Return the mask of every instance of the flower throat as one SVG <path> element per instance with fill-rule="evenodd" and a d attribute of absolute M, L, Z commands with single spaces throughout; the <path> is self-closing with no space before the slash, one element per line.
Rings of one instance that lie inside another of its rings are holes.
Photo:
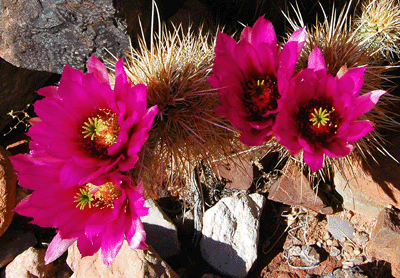
<path fill-rule="evenodd" d="M 117 199 L 122 196 L 122 191 L 118 187 L 118 186 L 111 182 L 108 182 L 102 185 L 98 186 L 91 183 L 88 183 L 80 187 L 78 192 L 75 197 L 75 202 L 77 203 L 76 207 L 79 207 L 82 211 L 87 205 L 89 209 L 90 208 L 95 207 L 102 209 L 107 208 L 113 208 L 114 206 L 113 201 Z"/>
<path fill-rule="evenodd" d="M 91 155 L 103 159 L 108 157 L 107 153 L 107 149 L 113 145 L 114 145 L 118 137 L 120 129 L 117 119 L 117 114 L 113 112 L 109 109 L 99 109 L 97 114 L 88 118 L 86 122 L 82 126 L 83 144 L 86 151 Z"/>
<path fill-rule="evenodd" d="M 252 121 L 260 121 L 265 120 L 265 114 L 269 111 L 273 111 L 277 109 L 278 105 L 277 100 L 281 97 L 278 91 L 276 77 L 274 76 L 267 76 L 261 79 L 253 79 L 248 82 L 244 88 L 244 103 Z"/>

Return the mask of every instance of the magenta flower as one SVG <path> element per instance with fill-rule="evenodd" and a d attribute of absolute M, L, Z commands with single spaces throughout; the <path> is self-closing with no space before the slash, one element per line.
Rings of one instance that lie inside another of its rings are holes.
<path fill-rule="evenodd" d="M 262 144 L 272 138 L 272 126 L 279 108 L 279 100 L 286 90 L 288 83 L 294 72 L 298 56 L 306 40 L 306 32 L 305 28 L 295 31 L 282 49 L 278 48 L 276 35 L 272 23 L 260 16 L 253 27 L 247 27 L 243 30 L 239 43 L 224 33 L 218 33 L 215 49 L 215 57 L 213 69 L 213 75 L 208 78 L 208 82 L 215 88 L 219 90 L 219 98 L 222 106 L 217 108 L 213 111 L 219 115 L 224 116 L 241 132 L 240 141 L 250 146 Z"/>
<path fill-rule="evenodd" d="M 316 47 L 310 55 L 308 61 L 308 68 L 304 69 L 291 80 L 286 94 L 281 99 L 281 108 L 277 116 L 273 130 L 279 143 L 286 147 L 292 154 L 296 154 L 303 150 L 304 161 L 308 164 L 312 171 L 318 171 L 323 165 L 324 154 L 330 157 L 345 157 L 355 148 L 350 144 L 358 140 L 373 130 L 373 123 L 367 120 L 357 120 L 376 105 L 380 97 L 386 92 L 379 89 L 359 96 L 364 80 L 363 76 L 366 67 L 348 69 L 344 66 L 338 71 L 336 78 L 327 73 L 325 61 L 320 50 Z"/>
<path fill-rule="evenodd" d="M 57 233 L 49 245 L 45 258 L 46 263 L 50 263 L 62 255 L 73 242 L 77 241 L 78 248 L 82 256 L 90 256 L 94 254 L 101 248 L 102 257 L 105 264 L 110 265 L 121 248 L 125 238 L 132 249 L 146 249 L 146 237 L 140 217 L 148 215 L 148 208 L 144 207 L 144 199 L 142 195 L 142 185 L 133 186 L 127 176 L 114 172 L 102 175 L 84 185 L 67 187 L 59 183 L 59 175 L 64 163 L 53 161 L 49 162 L 38 159 L 33 159 L 27 155 L 17 155 L 12 158 L 21 185 L 34 191 L 33 193 L 21 201 L 15 209 L 17 213 L 34 218 L 31 223 L 44 227 L 52 227 L 57 229 Z"/>
<path fill-rule="evenodd" d="M 88 62 L 88 74 L 83 73 L 66 65 L 58 87 L 52 86 L 40 89 L 37 93 L 46 97 L 36 102 L 34 106 L 39 119 L 35 120 L 28 133 L 32 140 L 32 145 L 39 150 L 43 149 L 49 156 L 60 159 L 65 162 L 61 171 L 61 182 L 66 186 L 80 185 L 111 169 L 115 166 L 121 171 L 127 171 L 133 168 L 138 159 L 138 153 L 146 140 L 156 114 L 158 110 L 156 106 L 146 109 L 147 103 L 147 89 L 145 85 L 141 84 L 134 86 L 129 82 L 124 71 L 122 59 L 117 62 L 115 74 L 115 86 L 113 90 L 110 86 L 107 71 L 105 66 L 94 55 Z"/>

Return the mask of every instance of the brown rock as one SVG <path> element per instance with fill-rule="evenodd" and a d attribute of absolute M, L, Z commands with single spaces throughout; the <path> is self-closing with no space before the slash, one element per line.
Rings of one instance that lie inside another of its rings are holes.
<path fill-rule="evenodd" d="M 400 191 L 398 186 L 388 182 L 384 183 L 388 187 L 388 191 L 383 188 L 377 181 L 358 164 L 356 162 L 351 169 L 345 162 L 340 169 L 335 168 L 335 172 L 334 181 L 336 190 L 343 198 L 343 207 L 354 212 L 362 214 L 367 216 L 376 218 L 381 210 L 388 205 L 393 205 L 400 208 Z M 400 165 L 392 165 L 390 171 L 397 174 L 400 172 Z M 384 162 L 380 168 L 382 172 L 381 175 L 384 175 L 385 171 L 385 164 Z M 389 190 L 390 195 L 386 194 Z"/>
<path fill-rule="evenodd" d="M 8 152 L 4 148 L 0 146 L 0 236 L 3 234 L 10 224 L 12 220 L 14 214 L 13 210 L 15 206 L 16 186 L 16 177 L 13 166 L 8 156 Z"/>
<path fill-rule="evenodd" d="M 129 42 L 128 37 L 125 33 L 121 23 L 115 16 L 116 12 L 112 0 L 95 0 L 79 1 L 71 0 L 59 1 L 3 0 L 0 11 L 0 56 L 14 65 L 29 69 L 61 73 L 65 63 L 82 71 L 86 68 L 86 62 L 91 55 L 95 55 L 100 58 L 108 57 L 106 49 L 118 57 L 122 57 L 122 51 L 128 50 Z"/>
<path fill-rule="evenodd" d="M 302 172 L 296 164 L 289 159 L 283 170 L 283 175 L 272 185 L 269 191 L 268 199 L 279 202 L 289 205 L 300 206 L 311 209 L 317 212 L 330 212 L 330 210 L 323 209 L 327 206 L 323 202 L 312 189 L 310 184 L 308 180 L 302 173 Z"/>
<path fill-rule="evenodd" d="M 109 278 L 113 277 L 124 278 L 124 277 L 129 278 L 133 277 L 138 278 L 142 277 L 151 278 L 180 278 L 171 268 L 154 250 L 150 245 L 148 250 L 132 250 L 125 240 L 111 267 L 109 267 L 103 263 L 100 251 L 94 255 L 82 258 L 77 247 L 76 242 L 68 248 L 68 254 L 67 263 L 74 272 L 73 278 L 84 278 L 88 277 L 95 278 Z"/>
<path fill-rule="evenodd" d="M 229 162 L 223 161 L 218 165 L 219 177 L 227 181 L 227 185 L 226 188 L 231 188 L 241 190 L 247 190 L 251 185 L 253 178 L 253 167 L 251 162 L 244 157 L 240 158 L 238 157 L 234 157 Z"/>
<path fill-rule="evenodd" d="M 52 267 L 52 264 L 45 265 L 44 259 L 46 251 L 46 249 L 38 249 L 31 247 L 25 251 L 21 254 L 16 257 L 11 263 L 7 265 L 5 272 L 7 278 L 27 278 L 36 277 L 41 278 L 48 277 L 48 274 Z"/>
<path fill-rule="evenodd" d="M 375 257 L 386 261 L 391 263 L 392 269 L 392 273 L 394 277 L 400 277 L 400 212 L 394 209 L 386 208 L 380 212 L 376 225 L 376 226 L 371 235 L 371 238 L 367 246 L 368 254 Z"/>

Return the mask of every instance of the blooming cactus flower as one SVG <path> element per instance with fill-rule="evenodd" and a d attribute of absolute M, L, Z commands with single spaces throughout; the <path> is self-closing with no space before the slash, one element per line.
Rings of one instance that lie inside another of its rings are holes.
<path fill-rule="evenodd" d="M 215 88 L 219 90 L 219 97 L 222 106 L 215 109 L 215 113 L 226 117 L 241 133 L 240 140 L 249 146 L 262 144 L 272 137 L 272 126 L 274 122 L 275 116 L 279 109 L 278 100 L 285 91 L 289 81 L 293 75 L 297 59 L 306 39 L 306 30 L 303 28 L 294 32 L 282 49 L 278 48 L 276 35 L 272 23 L 260 16 L 252 27 L 245 27 L 238 43 L 232 38 L 225 34 L 220 32 L 217 37 L 215 49 L 215 58 L 213 68 L 213 75 L 208 78 L 208 82 Z"/>
<path fill-rule="evenodd" d="M 65 161 L 61 173 L 61 178 L 65 187 L 83 183 L 117 166 L 120 171 L 127 171 L 133 168 L 138 159 L 138 153 L 147 137 L 157 110 L 156 106 L 147 109 L 146 86 L 142 84 L 133 86 L 128 80 L 124 71 L 122 59 L 117 62 L 115 73 L 115 86 L 113 90 L 110 85 L 106 68 L 96 57 L 92 56 L 88 62 L 88 74 L 83 73 L 66 65 L 58 87 L 54 86 L 46 87 L 39 90 L 38 94 L 46 97 L 34 103 L 35 111 L 39 118 L 35 120 L 28 133 L 32 140 L 32 145 L 36 145 L 36 149 L 43 149 L 48 155 Z"/>
<path fill-rule="evenodd" d="M 291 80 L 286 93 L 281 100 L 281 108 L 277 116 L 273 130 L 279 143 L 286 147 L 292 154 L 296 154 L 303 150 L 304 161 L 308 164 L 312 171 L 318 171 L 323 165 L 324 154 L 330 157 L 345 157 L 355 148 L 350 144 L 358 140 L 373 130 L 373 123 L 367 120 L 356 120 L 361 116 L 371 110 L 386 91 L 378 90 L 360 95 L 360 90 L 364 81 L 363 75 L 366 67 L 348 69 L 344 66 L 338 71 L 336 78 L 327 73 L 325 61 L 320 50 L 316 48 L 309 54 L 308 67 L 300 72 Z"/>
<path fill-rule="evenodd" d="M 144 207 L 144 199 L 142 195 L 142 185 L 136 186 L 132 185 L 128 176 L 115 172 L 104 174 L 85 184 L 67 187 L 59 183 L 59 176 L 64 162 L 48 162 L 25 155 L 17 155 L 12 158 L 21 185 L 34 191 L 33 193 L 21 201 L 14 210 L 18 213 L 33 218 L 32 223 L 44 227 L 52 227 L 57 229 L 57 233 L 49 245 L 45 258 L 46 263 L 50 263 L 62 255 L 73 242 L 77 241 L 78 249 L 83 257 L 93 255 L 101 248 L 102 257 L 105 264 L 110 265 L 119 251 L 125 238 L 132 249 L 146 249 L 146 237 L 140 217 L 148 215 L 148 208 Z"/>

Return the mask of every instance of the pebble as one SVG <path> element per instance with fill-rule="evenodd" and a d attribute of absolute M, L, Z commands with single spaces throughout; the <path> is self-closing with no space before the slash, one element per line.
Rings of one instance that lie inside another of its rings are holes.
<path fill-rule="evenodd" d="M 327 246 L 332 246 L 333 242 L 331 239 L 328 239 L 326 242 Z"/>
<path fill-rule="evenodd" d="M 342 262 L 343 269 L 344 268 L 352 268 L 354 265 L 355 264 L 351 261 L 346 261 Z"/>
<path fill-rule="evenodd" d="M 336 257 L 340 255 L 341 251 L 338 247 L 334 246 L 331 246 L 330 249 L 330 255 L 334 257 Z"/>
<path fill-rule="evenodd" d="M 353 255 L 357 255 L 356 256 L 361 254 L 361 252 L 360 248 L 355 248 L 353 253 L 355 254 Z"/>
<path fill-rule="evenodd" d="M 365 257 L 361 255 L 358 256 L 357 255 L 354 259 L 353 257 L 352 263 L 353 261 L 354 265 L 360 265 L 364 263 L 365 259 Z"/>

